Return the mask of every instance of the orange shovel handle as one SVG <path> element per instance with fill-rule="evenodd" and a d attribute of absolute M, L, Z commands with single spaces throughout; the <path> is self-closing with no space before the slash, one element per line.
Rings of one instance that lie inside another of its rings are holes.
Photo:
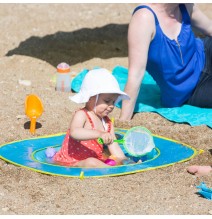
<path fill-rule="evenodd" d="M 31 134 L 35 134 L 36 122 L 36 117 L 31 117 L 30 120 L 31 118 L 30 128 L 30 132 Z"/>

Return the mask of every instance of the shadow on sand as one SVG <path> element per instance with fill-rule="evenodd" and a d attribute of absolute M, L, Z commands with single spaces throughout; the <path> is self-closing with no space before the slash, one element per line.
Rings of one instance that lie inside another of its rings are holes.
<path fill-rule="evenodd" d="M 127 57 L 127 34 L 128 24 L 109 24 L 102 27 L 91 29 L 87 28 L 83 28 L 72 32 L 57 32 L 53 34 L 42 37 L 33 36 L 20 43 L 18 47 L 11 50 L 5 56 L 19 55 L 23 55 L 37 58 L 43 60 L 47 62 L 55 67 L 61 62 L 66 62 L 71 65 L 72 65 L 89 60 L 95 57 L 99 58 L 106 59 L 114 57 Z"/>

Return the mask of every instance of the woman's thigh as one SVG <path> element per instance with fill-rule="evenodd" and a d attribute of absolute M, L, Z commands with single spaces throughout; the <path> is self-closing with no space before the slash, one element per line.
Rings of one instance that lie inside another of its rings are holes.
<path fill-rule="evenodd" d="M 203 70 L 199 81 L 192 95 L 188 101 L 187 104 L 197 106 L 199 107 L 212 108 L 212 37 L 208 37 L 203 40 L 204 44 L 206 60 L 205 65 Z"/>

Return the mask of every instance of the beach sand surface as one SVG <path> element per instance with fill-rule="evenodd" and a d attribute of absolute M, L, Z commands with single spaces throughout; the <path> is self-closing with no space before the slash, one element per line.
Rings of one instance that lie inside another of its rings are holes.
<path fill-rule="evenodd" d="M 56 91 L 52 80 L 56 73 L 56 67 L 61 61 L 70 64 L 72 73 L 76 74 L 84 69 L 92 69 L 98 66 L 111 70 L 118 65 L 128 67 L 127 50 L 127 30 L 132 11 L 137 4 L 125 4 L 0 4 L 1 45 L 0 50 L 0 121 L 1 125 L 0 136 L 0 145 L 9 142 L 59 133 L 66 131 L 73 112 L 81 106 L 72 103 L 68 98 L 70 94 Z M 122 122 L 118 120 L 120 109 L 116 108 L 111 116 L 115 117 L 115 126 L 127 128 L 140 125 L 146 127 L 154 134 L 167 137 L 190 145 L 205 152 L 188 161 L 164 168 L 128 175 L 115 177 L 79 179 L 47 175 L 32 171 L 0 160 L 0 215 L 6 215 L 39 214 L 72 215 L 92 214 L 127 215 L 207 215 L 212 214 L 212 206 L 210 201 L 198 195 L 196 186 L 205 181 L 208 187 L 212 187 L 211 175 L 198 177 L 186 173 L 187 166 L 195 164 L 202 165 L 211 165 L 212 129 L 204 125 L 193 127 L 187 124 L 179 124 L 169 121 L 155 113 L 137 113 L 131 122 Z M 38 120 L 39 125 L 34 136 L 29 133 L 29 119 L 25 115 L 24 107 L 25 97 L 30 94 L 36 94 L 41 98 L 45 110 L 43 114 Z M 199 4 L 204 12 L 211 18 L 212 4 Z M 31 86 L 19 84 L 20 80 L 31 80 Z"/>

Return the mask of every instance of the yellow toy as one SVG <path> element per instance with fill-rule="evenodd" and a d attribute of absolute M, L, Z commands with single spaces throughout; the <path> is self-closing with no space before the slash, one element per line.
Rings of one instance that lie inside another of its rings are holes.
<path fill-rule="evenodd" d="M 31 134 L 35 134 L 36 123 L 36 119 L 40 117 L 42 115 L 43 111 L 44 110 L 43 105 L 39 97 L 33 94 L 29 95 L 28 95 L 25 100 L 25 114 L 29 117 L 31 122 L 30 123 L 30 132 Z"/>

